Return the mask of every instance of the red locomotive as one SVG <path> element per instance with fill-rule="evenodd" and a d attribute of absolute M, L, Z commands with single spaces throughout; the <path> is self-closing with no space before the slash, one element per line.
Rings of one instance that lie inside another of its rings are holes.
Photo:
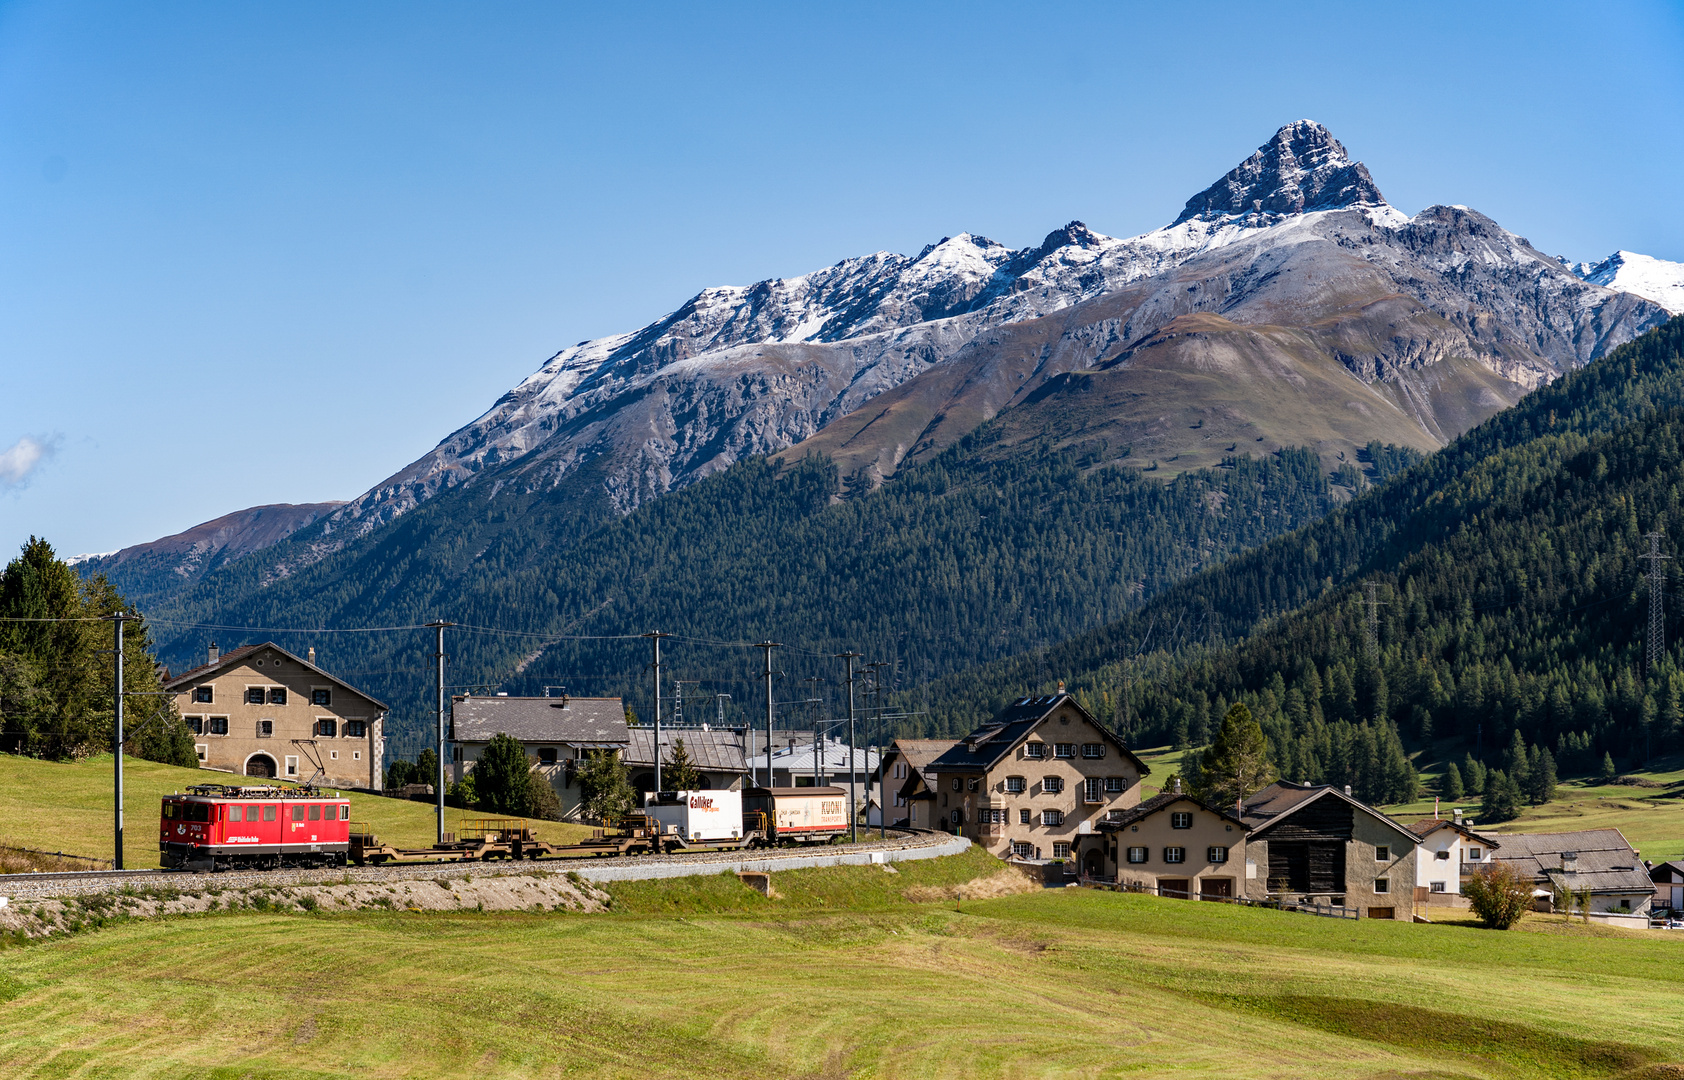
<path fill-rule="evenodd" d="M 164 797 L 161 810 L 160 857 L 165 868 L 208 870 L 344 865 L 349 847 L 350 800 L 306 787 L 194 785 L 184 793 Z"/>

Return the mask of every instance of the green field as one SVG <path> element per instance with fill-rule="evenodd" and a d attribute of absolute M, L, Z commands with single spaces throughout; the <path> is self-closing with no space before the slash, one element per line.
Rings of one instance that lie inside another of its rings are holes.
<path fill-rule="evenodd" d="M 108 754 L 79 763 L 62 763 L 0 753 L 0 846 L 53 851 L 109 860 L 114 852 L 112 759 Z M 193 784 L 233 782 L 236 778 L 218 772 L 180 768 L 128 757 L 125 761 L 125 865 L 130 868 L 158 867 L 157 827 L 160 797 Z M 368 822 L 382 839 L 399 846 L 431 846 L 436 830 L 434 809 L 426 804 L 359 794 L 352 797 L 354 819 Z M 587 827 L 555 822 L 534 822 L 539 838 L 567 843 L 590 834 Z M 476 813 L 446 808 L 446 830 Z"/>
<path fill-rule="evenodd" d="M 1668 1077 L 1684 1056 L 1684 939 L 1530 918 L 1513 932 L 1316 917 L 1073 889 L 914 904 L 905 893 L 954 895 L 1000 867 L 978 852 L 931 862 L 775 874 L 772 900 L 725 876 L 613 886 L 615 914 L 223 914 L 120 924 L 55 942 L 0 950 L 0 1076 L 197 1078 L 673 1076 L 1094 1077 L 1129 1074 L 1240 1077 Z"/>

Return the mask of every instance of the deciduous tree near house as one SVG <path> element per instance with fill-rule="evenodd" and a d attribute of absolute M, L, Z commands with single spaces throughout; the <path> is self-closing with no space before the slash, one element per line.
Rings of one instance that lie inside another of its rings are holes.
<path fill-rule="evenodd" d="M 1498 861 L 1475 873 L 1461 885 L 1463 895 L 1467 897 L 1471 908 L 1487 928 L 1506 930 L 1517 924 L 1532 904 L 1533 882 L 1512 864 Z"/>
<path fill-rule="evenodd" d="M 474 766 L 475 788 L 481 808 L 492 813 L 526 815 L 531 801 L 531 765 L 520 742 L 503 732 L 492 737 Z"/>
<path fill-rule="evenodd" d="M 562 805 L 559 797 L 550 782 L 549 776 L 544 773 L 541 766 L 534 764 L 529 771 L 528 796 L 528 804 L 524 812 L 527 817 L 543 820 L 562 820 Z"/>
<path fill-rule="evenodd" d="M 581 814 L 588 821 L 617 822 L 636 807 L 636 791 L 631 785 L 626 762 L 613 750 L 589 750 L 585 760 L 576 774 L 581 796 Z"/>

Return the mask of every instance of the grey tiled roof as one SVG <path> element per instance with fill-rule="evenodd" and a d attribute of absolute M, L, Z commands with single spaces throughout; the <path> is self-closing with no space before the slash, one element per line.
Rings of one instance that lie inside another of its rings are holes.
<path fill-rule="evenodd" d="M 495 734 L 506 734 L 524 743 L 553 743 L 569 745 L 610 743 L 624 745 L 628 739 L 622 699 L 617 697 L 585 698 L 578 697 L 560 698 L 470 696 L 453 699 L 453 739 L 460 742 L 488 742 Z"/>
<path fill-rule="evenodd" d="M 1597 829 L 1571 832 L 1527 834 L 1501 834 L 1501 847 L 1492 853 L 1495 860 L 1514 864 L 1538 882 L 1549 880 L 1575 890 L 1589 889 L 1592 893 L 1649 893 L 1654 890 L 1649 871 L 1618 829 Z M 1563 857 L 1570 852 L 1574 857 Z"/>
<path fill-rule="evenodd" d="M 1012 703 L 997 716 L 953 744 L 926 767 L 927 772 L 985 772 L 999 761 L 1056 709 L 1068 703 L 1098 728 L 1134 765 L 1141 776 L 1150 774 L 1149 767 L 1093 717 L 1069 694 L 1062 693 L 1043 697 L 1024 698 Z"/>
<path fill-rule="evenodd" d="M 662 763 L 670 760 L 674 740 L 682 739 L 687 754 L 699 770 L 740 774 L 748 772 L 743 747 L 743 734 L 739 731 L 725 729 L 663 728 L 661 732 Z M 653 726 L 640 726 L 628 728 L 630 741 L 624 756 L 629 765 L 653 766 Z"/>

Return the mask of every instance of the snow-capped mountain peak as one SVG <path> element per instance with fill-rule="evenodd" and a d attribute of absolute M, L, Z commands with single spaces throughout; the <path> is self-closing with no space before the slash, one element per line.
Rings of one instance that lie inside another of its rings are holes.
<path fill-rule="evenodd" d="M 1620 249 L 1607 258 L 1595 264 L 1581 263 L 1570 267 L 1582 279 L 1614 290 L 1632 293 L 1659 304 L 1673 314 L 1684 314 L 1684 263 L 1667 261 Z"/>
<path fill-rule="evenodd" d="M 1279 216 L 1362 206 L 1385 206 L 1385 200 L 1363 164 L 1351 160 L 1345 148 L 1323 125 L 1310 120 L 1300 120 L 1279 128 L 1274 137 L 1228 174 L 1188 201 L 1174 225 L 1196 219 L 1208 221 L 1254 216 Z"/>
<path fill-rule="evenodd" d="M 1284 126 L 1239 165 L 1189 201 L 1173 223 L 1139 236 L 1118 240 L 1073 220 L 1031 247 L 1014 249 L 972 232 L 948 236 L 910 256 L 880 251 L 795 277 L 703 289 L 674 311 L 634 332 L 586 341 L 559 352 L 487 410 L 425 456 L 333 514 L 314 543 L 317 558 L 405 512 L 440 490 L 492 472 L 489 491 L 514 482 L 531 489 L 558 486 L 596 460 L 593 482 L 619 512 L 751 455 L 781 451 L 968 350 L 984 350 L 1010 325 L 1043 317 L 1144 282 L 1151 297 L 1128 318 L 1110 320 L 1081 339 L 1079 365 L 1194 310 L 1238 318 L 1249 291 L 1302 282 L 1303 293 L 1255 311 L 1282 318 L 1333 289 L 1313 253 L 1295 269 L 1281 269 L 1293 251 L 1358 253 L 1340 263 L 1341 288 L 1367 296 L 1374 275 L 1403 274 L 1410 292 L 1442 318 L 1476 324 L 1487 301 L 1467 291 L 1466 275 L 1491 273 L 1536 285 L 1509 315 L 1537 322 L 1519 337 L 1540 343 L 1533 358 L 1501 358 L 1501 377 L 1531 386 L 1591 357 L 1650 316 L 1622 310 L 1587 335 L 1579 327 L 1610 295 L 1596 296 L 1571 273 L 1480 215 L 1435 206 L 1410 219 L 1387 203 L 1367 171 L 1323 125 L 1303 119 Z M 1636 272 L 1634 257 L 1627 256 L 1609 280 L 1617 290 Z M 1193 288 L 1172 278 L 1176 272 L 1208 276 L 1212 289 Z M 1405 289 L 1394 280 L 1383 293 Z"/>

